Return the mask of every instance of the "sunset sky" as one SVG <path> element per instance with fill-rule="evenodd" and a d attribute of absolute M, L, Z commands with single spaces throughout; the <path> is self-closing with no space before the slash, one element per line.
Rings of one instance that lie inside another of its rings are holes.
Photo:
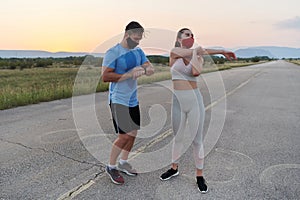
<path fill-rule="evenodd" d="M 109 40 L 113 37 L 124 33 L 124 28 L 126 24 L 133 20 L 140 22 L 147 30 L 167 30 L 172 43 L 175 39 L 175 32 L 184 27 L 188 27 L 194 32 L 197 42 L 203 46 L 220 46 L 231 48 L 245 46 L 283 46 L 300 48 L 300 0 L 294 0 L 277 1 L 271 0 L 191 0 L 186 1 L 182 0 L 106 0 L 7 0 L 1 2 L 1 13 L 0 50 L 42 50 L 54 52 L 61 51 L 84 52 L 91 52 L 104 42 Z M 155 37 L 148 31 L 148 37 L 159 41 L 162 46 L 169 41 L 156 34 Z"/>

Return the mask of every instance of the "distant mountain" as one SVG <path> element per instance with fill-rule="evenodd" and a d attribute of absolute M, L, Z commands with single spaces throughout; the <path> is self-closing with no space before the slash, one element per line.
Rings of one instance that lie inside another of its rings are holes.
<path fill-rule="evenodd" d="M 239 49 L 234 51 L 237 57 L 244 58 L 246 58 L 258 56 L 268 56 L 270 58 L 276 57 L 270 53 L 270 51 L 258 48 L 246 48 L 244 49 Z"/>
<path fill-rule="evenodd" d="M 281 47 L 273 46 L 259 46 L 255 47 L 243 47 L 232 49 L 231 50 L 235 52 L 236 56 L 242 58 L 246 58 L 258 56 L 267 56 L 271 58 L 275 58 L 279 59 L 284 58 L 300 58 L 300 48 Z M 72 56 L 76 57 L 80 56 L 91 55 L 98 57 L 103 57 L 105 53 L 98 53 L 76 52 L 56 52 L 54 53 L 46 51 L 24 50 L 0 50 L 0 58 L 13 58 L 11 57 L 20 58 L 35 58 L 39 57 L 42 58 L 51 57 L 55 58 Z M 227 49 L 219 46 L 217 47 L 209 47 L 207 48 L 223 49 Z M 163 54 L 168 55 L 169 54 Z"/>
<path fill-rule="evenodd" d="M 102 57 L 105 55 L 101 53 L 96 53 L 78 52 L 53 52 L 34 50 L 0 50 L 0 58 L 39 58 L 37 57 L 44 58 L 50 57 L 57 58 L 64 57 L 68 57 L 72 56 L 77 57 L 88 55 L 92 55 L 98 57 Z"/>
<path fill-rule="evenodd" d="M 237 57 L 244 58 L 259 56 L 267 56 L 270 58 L 275 58 L 279 59 L 286 58 L 300 58 L 300 48 L 281 47 L 271 46 L 261 46 L 257 47 L 252 47 L 240 48 L 234 51 Z"/>

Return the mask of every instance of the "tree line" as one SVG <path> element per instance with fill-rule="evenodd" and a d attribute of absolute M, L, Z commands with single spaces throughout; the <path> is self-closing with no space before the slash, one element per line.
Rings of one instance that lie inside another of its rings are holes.
<path fill-rule="evenodd" d="M 221 56 L 203 56 L 205 62 L 212 62 L 216 64 L 223 64 L 228 61 L 225 57 Z M 150 61 L 150 62 L 155 63 L 163 64 L 164 65 L 168 65 L 169 61 L 169 57 L 163 56 L 147 56 Z M 238 58 L 239 61 L 250 62 L 268 61 L 275 60 L 266 56 L 255 56 L 257 57 L 245 58 Z"/>
<path fill-rule="evenodd" d="M 61 58 L 55 58 L 51 57 L 47 58 L 0 58 L 0 69 L 19 69 L 21 70 L 27 68 L 39 68 L 56 67 L 63 68 L 78 67 L 83 64 L 97 67 L 101 66 L 102 62 L 102 58 L 100 57 L 95 57 L 91 55 L 86 55 L 88 56 L 75 57 L 73 56 Z"/>
<path fill-rule="evenodd" d="M 47 58 L 0 58 L 0 69 L 19 69 L 21 70 L 27 68 L 40 68 L 55 67 L 62 68 L 79 67 L 82 65 L 87 65 L 97 67 L 101 67 L 103 59 L 102 57 L 96 57 L 92 55 L 88 55 L 84 56 L 76 57 L 73 56 L 61 58 L 55 58 L 51 57 Z M 150 55 L 152 56 L 147 56 L 150 62 L 158 64 L 167 65 L 169 64 L 169 57 L 156 55 Z M 207 62 L 213 62 L 216 64 L 223 64 L 228 61 L 224 57 L 218 56 L 204 56 L 204 60 Z M 273 60 L 266 56 L 259 56 L 261 57 L 243 58 L 237 58 L 245 62 L 258 62 L 262 60 Z"/>

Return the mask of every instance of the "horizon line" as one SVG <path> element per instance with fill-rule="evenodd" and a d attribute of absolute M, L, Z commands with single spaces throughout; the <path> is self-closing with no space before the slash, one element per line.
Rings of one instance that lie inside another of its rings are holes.
<path fill-rule="evenodd" d="M 68 51 L 64 50 L 54 51 L 38 49 L 0 49 L 0 51 L 38 51 L 50 53 L 91 53 L 104 53 L 102 52 L 98 52 L 80 51 Z M 209 48 L 213 47 L 217 48 L 232 49 L 248 48 L 259 47 L 276 47 L 287 48 L 300 49 L 300 47 L 283 46 L 267 45 L 262 45 L 246 46 L 246 45 L 234 47 L 228 47 L 213 45 L 206 47 L 203 48 Z M 141 49 L 145 48 L 145 49 L 150 47 L 140 47 Z"/>

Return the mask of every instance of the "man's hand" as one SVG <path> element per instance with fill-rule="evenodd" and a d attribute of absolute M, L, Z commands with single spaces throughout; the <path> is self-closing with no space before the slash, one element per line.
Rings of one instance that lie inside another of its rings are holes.
<path fill-rule="evenodd" d="M 145 75 L 149 76 L 153 74 L 154 74 L 154 68 L 152 67 L 146 67 L 144 68 L 146 73 Z"/>
<path fill-rule="evenodd" d="M 132 79 L 136 80 L 136 79 L 144 74 L 145 74 L 145 72 L 144 68 L 140 67 L 136 67 L 132 69 L 130 73 L 131 73 Z"/>
<path fill-rule="evenodd" d="M 145 75 L 149 76 L 153 74 L 154 74 L 154 68 L 150 62 L 149 61 L 145 63 L 141 66 L 144 68 L 145 74 Z"/>

